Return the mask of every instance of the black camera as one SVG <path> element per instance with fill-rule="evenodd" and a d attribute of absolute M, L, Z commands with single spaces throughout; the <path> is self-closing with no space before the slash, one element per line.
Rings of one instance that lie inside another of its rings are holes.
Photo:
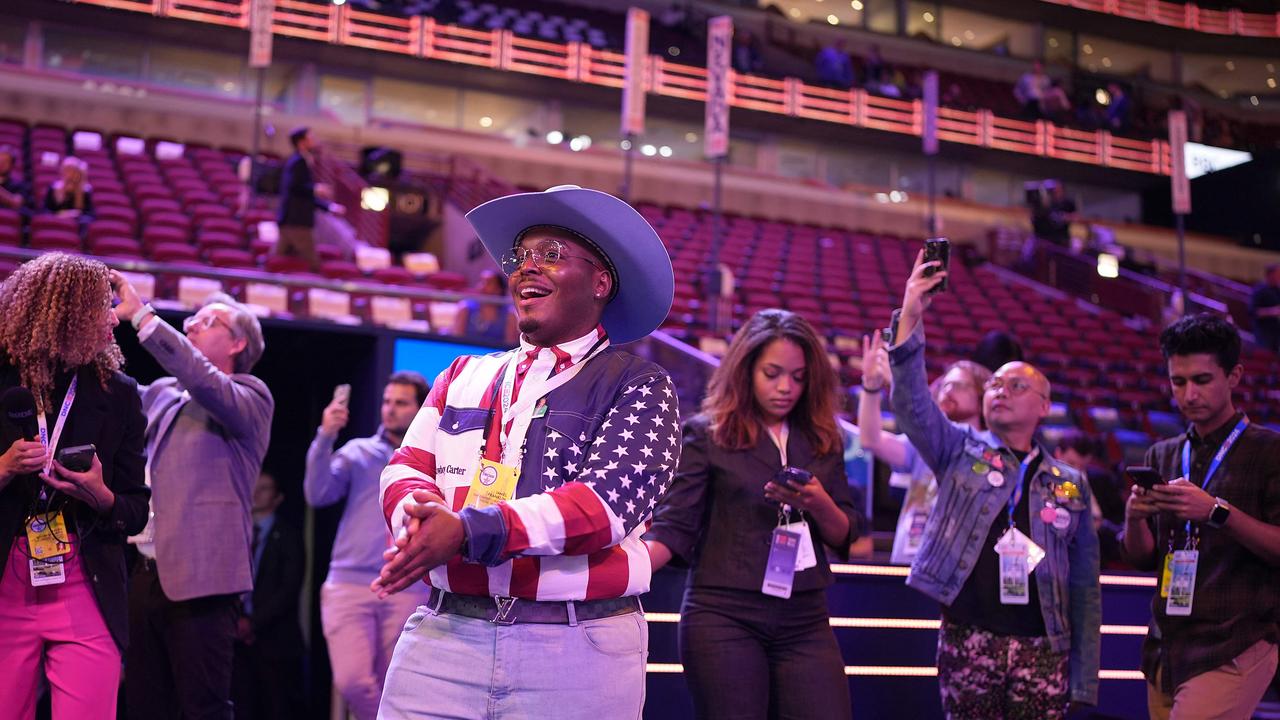
<path fill-rule="evenodd" d="M 91 444 L 61 449 L 56 456 L 59 463 L 73 472 L 86 472 L 92 467 L 92 460 L 96 452 L 95 446 Z"/>

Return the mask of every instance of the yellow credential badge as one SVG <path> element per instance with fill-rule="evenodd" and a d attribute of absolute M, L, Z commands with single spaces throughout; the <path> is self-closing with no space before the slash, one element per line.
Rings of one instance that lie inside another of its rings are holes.
<path fill-rule="evenodd" d="M 471 484 L 466 505 L 480 509 L 510 500 L 514 497 L 519 472 L 514 467 L 482 458 Z"/>
<path fill-rule="evenodd" d="M 39 513 L 28 518 L 26 524 L 26 532 L 30 555 L 37 560 L 41 560 L 66 554 L 70 551 L 64 518 L 61 512 Z"/>

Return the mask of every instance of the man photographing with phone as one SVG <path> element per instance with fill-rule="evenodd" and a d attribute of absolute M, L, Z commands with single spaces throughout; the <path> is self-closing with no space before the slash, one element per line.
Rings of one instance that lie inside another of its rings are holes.
<path fill-rule="evenodd" d="M 352 439 L 335 452 L 334 445 L 340 431 L 348 425 L 351 385 L 338 385 L 307 453 L 304 489 L 308 505 L 322 508 L 346 500 L 333 547 L 329 571 L 320 592 L 322 628 L 329 647 L 334 684 L 357 720 L 375 720 L 382 691 L 382 686 L 400 630 L 415 607 L 426 602 L 427 588 L 422 584 L 382 599 L 368 589 L 383 567 L 383 553 L 391 544 L 379 503 L 379 476 L 403 438 L 430 390 L 426 379 L 417 372 L 401 371 L 390 375 L 381 395 L 380 426 L 372 436 Z"/>
<path fill-rule="evenodd" d="M 1142 669 L 1148 681 L 1148 708 L 1153 720 L 1211 717 L 1238 720 L 1249 718 L 1276 672 L 1280 610 L 1280 434 L 1252 423 L 1233 406 L 1232 391 L 1242 379 L 1241 340 L 1234 326 L 1213 314 L 1198 314 L 1182 318 L 1161 332 L 1160 341 L 1176 403 L 1191 425 L 1185 434 L 1161 441 L 1148 450 L 1146 462 L 1162 479 L 1145 489 L 1137 477 L 1127 503 L 1123 548 L 1130 561 L 1139 568 L 1160 571 L 1160 588 L 1153 599 L 1152 624 L 1143 648 Z"/>
<path fill-rule="evenodd" d="M 985 384 L 982 405 L 988 431 L 950 422 L 931 397 L 925 370 L 923 318 L 932 290 L 947 277 L 939 263 L 926 261 L 923 249 L 908 280 L 894 344 L 888 351 L 892 370 L 892 400 L 898 423 L 938 481 L 936 508 L 929 516 L 906 583 L 943 604 L 937 662 L 943 708 L 949 720 L 987 720 L 1007 717 L 1064 718 L 1070 704 L 1097 704 L 1100 616 L 1099 547 L 1090 512 L 1091 492 L 1085 477 L 1053 456 L 1034 439 L 1037 428 L 1049 411 L 1051 388 L 1045 376 L 1030 364 L 1012 361 L 999 368 Z"/>
<path fill-rule="evenodd" d="M 111 281 L 121 300 L 114 312 L 137 331 L 139 343 L 170 375 L 140 389 L 146 419 L 147 479 L 152 491 L 151 518 L 143 532 L 131 539 L 141 554 L 134 567 L 129 590 L 131 635 L 125 691 L 128 718 L 139 720 L 161 717 L 232 718 L 231 679 L 239 597 L 252 589 L 251 550 L 251 497 L 269 442 L 274 400 L 264 382 L 250 373 L 265 348 L 259 321 L 248 309 L 222 293 L 211 295 L 200 309 L 182 323 L 182 332 L 160 319 L 120 272 L 111 272 Z"/>

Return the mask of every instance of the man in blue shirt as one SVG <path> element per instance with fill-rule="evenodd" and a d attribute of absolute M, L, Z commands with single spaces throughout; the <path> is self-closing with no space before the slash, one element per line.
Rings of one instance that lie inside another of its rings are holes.
<path fill-rule="evenodd" d="M 420 585 L 381 600 L 369 589 L 385 561 L 382 554 L 391 543 L 379 499 L 379 477 L 429 392 L 426 379 L 416 372 L 404 371 L 391 374 L 382 396 L 381 425 L 374 436 L 354 439 L 335 452 L 334 445 L 338 434 L 348 423 L 348 408 L 344 399 L 335 399 L 324 411 L 322 422 L 308 452 L 304 485 L 307 502 L 317 508 L 347 500 L 335 539 L 329 573 L 321 590 L 321 617 L 336 686 L 358 720 L 375 720 L 384 680 L 394 647 L 406 618 L 425 600 L 427 587 Z"/>

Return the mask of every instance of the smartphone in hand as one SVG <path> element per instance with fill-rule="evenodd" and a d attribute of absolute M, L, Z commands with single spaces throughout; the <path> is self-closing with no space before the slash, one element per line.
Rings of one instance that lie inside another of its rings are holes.
<path fill-rule="evenodd" d="M 924 257 L 924 263 L 941 262 L 941 266 L 925 269 L 924 276 L 929 277 L 939 272 L 946 272 L 949 268 L 950 246 L 948 239 L 943 238 L 934 238 L 925 240 Z M 945 278 L 928 292 L 929 295 L 945 292 L 948 287 L 949 278 Z"/>
<path fill-rule="evenodd" d="M 784 468 L 775 476 L 774 481 L 777 484 L 785 485 L 793 489 L 797 489 L 809 483 L 812 479 L 812 474 L 808 471 L 802 468 L 788 466 Z"/>
<path fill-rule="evenodd" d="M 1135 484 L 1149 491 L 1154 485 L 1163 484 L 1166 482 L 1159 472 L 1150 467 L 1142 466 L 1131 466 L 1125 468 L 1125 472 L 1133 481 Z"/>
<path fill-rule="evenodd" d="M 349 406 L 349 402 L 351 394 L 351 384 L 341 384 L 336 387 L 334 391 L 333 400 L 345 406 Z"/>

